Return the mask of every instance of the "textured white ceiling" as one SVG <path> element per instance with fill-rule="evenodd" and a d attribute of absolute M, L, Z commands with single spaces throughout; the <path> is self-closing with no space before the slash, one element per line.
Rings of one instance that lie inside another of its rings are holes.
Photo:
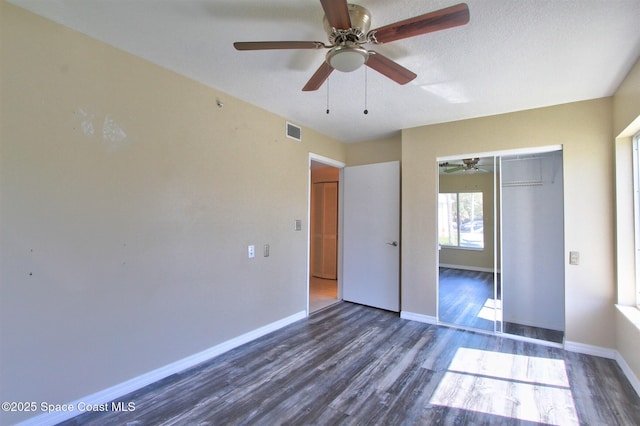
<path fill-rule="evenodd" d="M 470 23 L 463 26 L 370 48 L 395 60 L 419 76 L 405 86 L 401 86 L 368 68 L 366 106 L 369 112 L 365 116 L 365 68 L 349 73 L 333 72 L 327 85 L 315 92 L 301 92 L 302 88 L 324 59 L 325 50 L 235 51 L 233 41 L 285 40 L 328 40 L 322 26 L 323 9 L 317 0 L 7 0 L 12 3 L 102 41 L 342 141 L 354 142 L 385 137 L 405 128 L 602 97 L 611 95 L 640 55 L 640 0 L 468 0 Z M 372 12 L 372 29 L 377 27 L 456 4 L 456 0 L 410 1 L 356 0 Z M 331 112 L 326 114 L 327 98 Z"/>

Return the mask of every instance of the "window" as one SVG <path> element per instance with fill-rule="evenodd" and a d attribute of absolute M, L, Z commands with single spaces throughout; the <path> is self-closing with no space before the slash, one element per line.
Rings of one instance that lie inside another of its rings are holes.
<path fill-rule="evenodd" d="M 640 133 L 633 137 L 633 184 L 634 192 L 634 221 L 635 243 L 635 258 L 636 282 L 635 286 L 636 294 L 636 304 L 640 309 Z"/>
<path fill-rule="evenodd" d="M 438 203 L 439 243 L 443 246 L 477 249 L 484 249 L 483 193 L 479 192 L 461 192 L 459 193 L 440 193 Z"/>

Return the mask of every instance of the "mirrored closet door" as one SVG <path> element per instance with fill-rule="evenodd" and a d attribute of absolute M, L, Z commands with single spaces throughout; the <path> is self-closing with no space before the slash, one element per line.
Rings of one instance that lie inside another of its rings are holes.
<path fill-rule="evenodd" d="M 498 333 L 507 333 L 529 338 L 561 343 L 564 335 L 563 203 L 562 162 L 562 150 L 554 149 L 549 151 L 521 152 L 514 154 L 463 156 L 459 158 L 439 160 L 438 228 L 439 232 L 439 268 L 438 321 L 443 324 Z"/>
<path fill-rule="evenodd" d="M 494 217 L 496 213 L 496 159 L 492 157 L 469 157 L 439 162 L 438 226 L 439 232 L 439 298 L 438 309 L 440 322 L 463 327 L 492 331 L 499 329 L 501 301 L 496 272 L 496 264 L 499 259 L 496 255 L 496 230 Z"/>
<path fill-rule="evenodd" d="M 504 316 L 503 332 L 520 336 L 558 343 L 563 343 L 565 304 L 564 281 L 564 233 L 563 208 L 564 202 L 563 183 L 562 150 L 548 152 L 511 155 L 505 155 L 500 158 L 500 183 L 501 273 L 502 289 L 504 300 Z"/>

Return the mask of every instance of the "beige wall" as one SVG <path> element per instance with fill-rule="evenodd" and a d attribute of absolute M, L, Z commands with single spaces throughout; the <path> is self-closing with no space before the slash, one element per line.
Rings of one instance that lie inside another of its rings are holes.
<path fill-rule="evenodd" d="M 354 166 L 379 163 L 393 161 L 399 161 L 401 158 L 401 134 L 383 139 L 378 140 L 347 144 L 346 148 L 347 166 Z"/>
<path fill-rule="evenodd" d="M 634 306 L 635 301 L 635 286 L 640 284 L 636 282 L 635 278 L 633 198 L 632 173 L 632 136 L 640 131 L 640 60 L 634 66 L 617 91 L 613 99 L 613 112 L 615 143 L 616 167 L 616 230 L 617 302 L 622 305 Z M 629 309 L 623 309 L 616 314 L 616 327 L 617 349 L 626 361 L 636 377 L 640 380 L 640 322 L 637 310 L 633 310 L 629 316 Z M 635 324 L 631 321 L 635 314 Z"/>
<path fill-rule="evenodd" d="M 402 261 L 402 310 L 436 317 L 437 279 L 437 226 L 436 213 L 437 179 L 437 157 L 476 154 L 487 152 L 553 145 L 562 145 L 564 150 L 565 250 L 580 251 L 581 265 L 566 267 L 566 340 L 610 348 L 616 346 L 613 332 L 615 291 L 613 260 L 614 241 L 613 228 L 613 165 L 611 99 L 607 98 L 488 117 L 403 130 L 402 141 L 403 186 L 402 209 L 403 256 Z"/>
<path fill-rule="evenodd" d="M 617 350 L 625 361 L 631 371 L 635 376 L 636 390 L 640 395 L 640 390 L 637 386 L 640 375 L 640 347 L 640 312 L 635 308 L 623 307 L 616 312 L 616 326 Z"/>
<path fill-rule="evenodd" d="M 632 136 L 640 130 L 640 60 L 638 60 L 620 85 L 613 98 L 614 135 L 617 137 L 624 136 Z"/>
<path fill-rule="evenodd" d="M 2 184 L 0 212 L 1 276 L 0 299 L 0 400 L 64 403 L 104 389 L 306 309 L 306 283 L 308 160 L 309 151 L 346 162 L 345 145 L 305 128 L 301 144 L 284 137 L 286 120 L 16 8 L 1 1 L 1 87 L 0 180 Z M 270 244 L 270 256 L 247 260 L 247 244 Z M 303 231 L 294 231 L 294 219 L 303 219 Z M 19 418 L 2 414 L 2 423 L 13 423 Z"/>

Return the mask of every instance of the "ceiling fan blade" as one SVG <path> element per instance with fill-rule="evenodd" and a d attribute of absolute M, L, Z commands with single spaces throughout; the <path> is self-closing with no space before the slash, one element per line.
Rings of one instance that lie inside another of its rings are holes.
<path fill-rule="evenodd" d="M 324 43 L 316 41 L 253 41 L 249 42 L 235 42 L 234 47 L 238 50 L 260 50 L 283 49 L 319 49 L 327 47 Z"/>
<path fill-rule="evenodd" d="M 323 62 L 322 64 L 307 83 L 302 90 L 305 91 L 314 91 L 319 89 L 329 76 L 333 72 L 334 68 L 330 66 L 327 62 Z"/>
<path fill-rule="evenodd" d="M 457 166 L 457 167 L 450 168 L 445 170 L 444 172 L 447 173 L 451 173 L 459 171 L 465 170 L 465 168 L 461 166 Z"/>
<path fill-rule="evenodd" d="M 463 3 L 401 21 L 378 28 L 369 32 L 378 43 L 384 43 L 446 29 L 467 24 L 470 18 L 468 6 L 464 3 Z"/>
<path fill-rule="evenodd" d="M 366 63 L 367 66 L 379 72 L 394 81 L 402 85 L 406 84 L 417 77 L 416 74 L 390 59 L 374 51 L 369 51 L 369 56 Z"/>
<path fill-rule="evenodd" d="M 328 21 L 331 26 L 337 29 L 348 29 L 351 27 L 351 23 L 347 1 L 345 0 L 320 0 L 321 3 Z"/>

